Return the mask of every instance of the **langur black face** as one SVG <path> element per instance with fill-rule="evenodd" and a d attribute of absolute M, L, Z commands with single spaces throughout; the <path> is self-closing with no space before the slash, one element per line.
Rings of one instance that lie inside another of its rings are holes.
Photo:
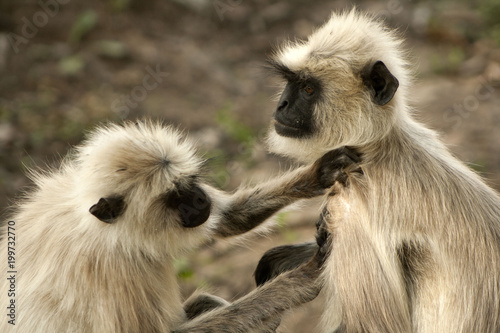
<path fill-rule="evenodd" d="M 274 126 L 277 134 L 284 137 L 297 138 L 306 138 L 311 136 L 318 130 L 314 113 L 315 106 L 322 97 L 323 91 L 323 87 L 320 81 L 309 74 L 305 74 L 300 72 L 294 72 L 282 64 L 278 63 L 271 63 L 273 70 L 286 79 L 287 83 L 279 101 L 274 116 L 275 121 Z M 390 102 L 399 86 L 399 82 L 390 72 L 382 61 L 376 61 L 366 65 L 359 74 L 365 89 L 369 92 L 372 102 L 377 105 L 382 106 Z M 331 112 L 331 110 L 321 110 L 321 112 Z"/>
<path fill-rule="evenodd" d="M 164 198 L 164 202 L 168 209 L 177 211 L 181 219 L 182 226 L 188 228 L 194 228 L 206 222 L 211 213 L 211 200 L 205 191 L 195 183 L 188 186 L 178 186 L 177 189 L 166 194 Z"/>
<path fill-rule="evenodd" d="M 314 106 L 320 98 L 321 92 L 321 85 L 318 79 L 310 77 L 306 77 L 291 71 L 287 68 L 276 64 L 274 68 L 287 80 L 287 84 L 278 103 L 274 116 L 275 122 L 274 124 L 277 134 L 285 137 L 300 138 L 308 137 L 314 133 L 314 119 L 313 114 Z"/>
<path fill-rule="evenodd" d="M 211 199 L 203 189 L 195 183 L 187 185 L 179 185 L 174 189 L 162 195 L 156 202 L 163 210 L 168 217 L 178 213 L 182 227 L 189 228 L 197 227 L 207 221 L 210 215 L 211 209 Z M 125 200 L 123 196 L 113 196 L 100 198 L 100 200 L 89 209 L 90 213 L 102 221 L 110 224 L 115 223 L 120 216 L 125 212 L 126 208 Z"/>

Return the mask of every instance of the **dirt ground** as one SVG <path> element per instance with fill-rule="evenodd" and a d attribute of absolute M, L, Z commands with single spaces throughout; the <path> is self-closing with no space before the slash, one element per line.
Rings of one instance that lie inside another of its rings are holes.
<path fill-rule="evenodd" d="M 58 4 L 46 7 L 35 1 L 0 0 L 0 210 L 4 210 L 29 182 L 23 173 L 27 167 L 46 164 L 54 165 L 67 150 L 82 139 L 84 132 L 101 122 L 147 117 L 164 120 L 186 130 L 199 141 L 201 151 L 214 159 L 212 175 L 214 184 L 230 191 L 243 182 L 255 182 L 269 177 L 289 165 L 289 161 L 267 154 L 263 141 L 274 107 L 275 82 L 267 76 L 262 66 L 274 46 L 289 38 L 304 38 L 326 19 L 332 10 L 350 9 L 353 3 L 361 9 L 382 16 L 405 37 L 416 70 L 413 103 L 418 119 L 440 132 L 452 151 L 484 176 L 494 188 L 500 189 L 500 41 L 499 6 L 494 0 L 466 1 L 412 1 L 408 0 L 352 1 L 182 0 L 160 0 L 145 2 L 130 0 L 40 2 Z M 267 249 L 277 245 L 304 241 L 313 238 L 315 221 L 318 215 L 318 203 L 312 200 L 294 212 L 280 215 L 280 225 L 275 232 L 264 238 L 255 237 L 244 244 L 217 241 L 178 261 L 179 276 L 185 296 L 198 288 L 206 289 L 229 300 L 234 300 L 255 288 L 252 274 L 258 260 Z M 287 315 L 280 330 L 292 333 L 313 332 L 320 310 L 317 300 Z"/>

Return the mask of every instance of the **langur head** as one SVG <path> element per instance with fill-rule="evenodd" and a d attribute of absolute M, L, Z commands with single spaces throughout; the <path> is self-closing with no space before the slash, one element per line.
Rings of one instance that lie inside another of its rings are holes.
<path fill-rule="evenodd" d="M 270 61 L 271 69 L 284 80 L 284 88 L 280 95 L 269 135 L 268 142 L 271 151 L 308 161 L 316 159 L 326 152 L 341 146 L 363 146 L 380 139 L 389 132 L 395 122 L 405 116 L 405 94 L 408 74 L 400 47 L 401 41 L 380 22 L 354 10 L 340 14 L 332 14 L 331 18 L 305 41 L 285 44 L 275 54 Z"/>
<path fill-rule="evenodd" d="M 91 224 L 102 233 L 108 233 L 117 239 L 140 246 L 163 246 L 171 252 L 184 248 L 189 248 L 191 243 L 208 232 L 211 222 L 212 202 L 201 180 L 201 170 L 203 162 L 197 155 L 192 143 L 174 128 L 148 122 L 139 122 L 101 127 L 92 132 L 84 144 L 77 149 L 76 165 L 77 171 L 78 195 L 85 204 L 82 208 L 88 219 L 84 222 Z"/>

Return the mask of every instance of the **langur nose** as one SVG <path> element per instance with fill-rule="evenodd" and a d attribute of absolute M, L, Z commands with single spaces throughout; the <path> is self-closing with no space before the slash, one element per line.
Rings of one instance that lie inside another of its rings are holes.
<path fill-rule="evenodd" d="M 190 228 L 196 227 L 207 221 L 211 211 L 211 199 L 203 189 L 196 185 L 186 189 L 181 189 L 177 192 L 171 193 L 167 196 L 166 201 L 167 207 L 177 210 L 183 227 Z"/>
<path fill-rule="evenodd" d="M 288 104 L 289 104 L 287 100 L 282 101 L 280 102 L 278 107 L 277 110 L 278 111 L 282 111 L 287 108 Z"/>
<path fill-rule="evenodd" d="M 206 222 L 210 215 L 211 209 L 211 201 L 208 196 L 201 188 L 197 187 L 188 195 L 184 199 L 183 203 L 183 207 L 180 207 L 179 210 L 183 226 L 187 228 L 193 228 L 198 226 Z"/>

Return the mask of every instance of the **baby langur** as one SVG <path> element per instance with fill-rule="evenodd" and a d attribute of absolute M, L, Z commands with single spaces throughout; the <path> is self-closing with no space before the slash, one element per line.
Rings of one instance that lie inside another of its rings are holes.
<path fill-rule="evenodd" d="M 4 278 L 0 283 L 2 306 L 14 304 L 15 310 L 10 312 L 10 317 L 0 321 L 0 332 L 9 332 L 9 328 L 16 328 L 17 333 L 77 332 L 240 332 L 268 332 L 274 329 L 282 311 L 313 299 L 319 291 L 321 285 L 316 281 L 326 251 L 318 251 L 310 262 L 290 272 L 232 304 L 204 295 L 188 301 L 184 312 L 174 267 L 174 259 L 181 253 L 212 237 L 227 237 L 239 235 L 256 227 L 278 210 L 299 199 L 320 195 L 339 178 L 345 177 L 342 171 L 355 162 L 345 158 L 342 150 L 273 180 L 250 189 L 241 189 L 230 195 L 207 185 L 200 176 L 203 162 L 195 153 L 192 143 L 173 128 L 147 122 L 134 123 L 97 128 L 83 144 L 65 159 L 59 169 L 45 172 L 31 172 L 35 187 L 17 206 L 9 222 L 2 227 L 3 237 L 0 248 L 15 251 L 15 262 L 4 261 L 3 272 L 14 271 L 14 283 Z M 7 291 L 13 284 L 15 293 L 7 297 Z"/>
<path fill-rule="evenodd" d="M 451 154 L 435 133 L 416 121 L 409 106 L 410 73 L 399 38 L 379 21 L 353 10 L 349 13 L 333 14 L 328 22 L 303 42 L 286 44 L 271 61 L 272 67 L 283 77 L 286 84 L 277 107 L 269 140 L 271 151 L 310 162 L 328 151 L 344 146 L 354 146 L 362 155 L 361 172 L 348 172 L 347 186 L 333 185 L 334 196 L 326 196 L 323 220 L 332 235 L 332 247 L 324 271 L 326 302 L 321 326 L 323 332 L 382 332 L 386 333 L 423 332 L 447 333 L 500 332 L 500 197 L 476 174 Z M 308 250 L 296 259 L 299 263 L 308 259 L 317 245 L 311 244 L 271 250 L 263 259 L 255 276 L 262 282 L 297 265 L 285 258 L 295 251 Z"/>

